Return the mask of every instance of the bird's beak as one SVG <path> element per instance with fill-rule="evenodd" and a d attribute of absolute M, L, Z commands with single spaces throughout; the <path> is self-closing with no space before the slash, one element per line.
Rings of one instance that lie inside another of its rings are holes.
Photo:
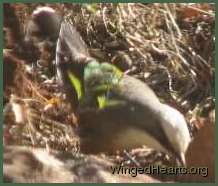
<path fill-rule="evenodd" d="M 185 154 L 183 153 L 179 153 L 181 154 L 177 156 L 177 158 L 176 162 L 178 166 L 186 166 Z"/>

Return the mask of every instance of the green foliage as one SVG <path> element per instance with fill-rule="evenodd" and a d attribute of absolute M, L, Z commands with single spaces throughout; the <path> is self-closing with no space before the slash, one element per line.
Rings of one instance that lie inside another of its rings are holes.
<path fill-rule="evenodd" d="M 98 4 L 94 3 L 90 3 L 92 4 L 84 4 L 84 7 L 88 10 L 93 14 L 97 14 L 96 13 L 98 9 Z"/>
<path fill-rule="evenodd" d="M 101 64 L 94 60 L 87 64 L 87 65 L 84 70 L 84 81 L 85 91 L 83 94 L 82 89 L 81 81 L 70 71 L 67 72 L 69 78 L 72 85 L 75 89 L 77 94 L 78 100 L 85 100 L 89 97 L 94 100 L 96 99 L 98 106 L 101 109 L 109 106 L 113 106 L 122 103 L 124 103 L 118 100 L 112 100 L 107 98 L 108 92 L 114 87 L 118 85 L 119 81 L 122 76 L 122 72 L 117 68 L 115 66 L 108 63 L 103 63 Z"/>
<path fill-rule="evenodd" d="M 73 85 L 75 89 L 77 94 L 78 100 L 80 100 L 83 95 L 82 90 L 82 86 L 80 81 L 74 74 L 69 71 L 67 72 L 68 74 L 68 76 L 70 80 L 72 85 Z"/>
<path fill-rule="evenodd" d="M 121 103 L 119 102 L 121 101 L 108 99 L 108 92 L 116 86 L 118 86 L 121 76 L 122 78 L 122 73 L 118 68 L 111 64 L 107 63 L 101 63 L 101 64 L 94 60 L 93 61 L 89 63 L 86 67 L 84 71 L 84 76 L 85 92 L 85 96 L 90 96 L 91 94 L 94 100 L 95 98 L 98 104 L 98 108 L 102 109 L 109 106 L 113 106 Z"/>
<path fill-rule="evenodd" d="M 85 89 L 87 92 L 91 92 L 100 93 L 109 91 L 112 87 L 118 84 L 120 79 L 122 76 L 122 72 L 116 67 L 115 66 L 108 63 L 104 63 L 100 64 L 98 62 L 94 61 L 92 62 L 90 62 L 85 69 L 84 73 Z"/>
<path fill-rule="evenodd" d="M 125 101 L 121 100 L 113 99 L 109 99 L 104 95 L 100 95 L 102 96 L 98 96 L 97 99 L 99 109 L 102 109 L 106 107 L 114 106 L 122 104 L 125 104 Z"/>
<path fill-rule="evenodd" d="M 97 97 L 98 107 L 101 109 L 105 107 L 106 105 L 106 98 L 103 94 L 103 96 L 99 96 Z"/>

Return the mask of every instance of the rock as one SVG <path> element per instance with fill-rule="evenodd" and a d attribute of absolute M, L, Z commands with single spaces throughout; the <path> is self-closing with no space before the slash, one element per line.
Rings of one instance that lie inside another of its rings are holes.
<path fill-rule="evenodd" d="M 109 159 L 102 156 L 75 154 L 74 155 L 58 152 L 48 152 L 44 149 L 16 146 L 4 146 L 3 164 L 3 168 L 4 182 L 23 183 L 154 183 L 161 182 L 149 176 L 144 174 L 133 177 L 128 174 L 124 175 L 118 174 L 112 174 L 111 166 L 116 166 Z"/>

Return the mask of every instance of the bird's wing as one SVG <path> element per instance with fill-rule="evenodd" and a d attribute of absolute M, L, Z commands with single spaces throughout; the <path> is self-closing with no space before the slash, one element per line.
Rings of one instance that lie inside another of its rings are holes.
<path fill-rule="evenodd" d="M 155 113 L 158 113 L 159 111 L 159 107 L 161 107 L 161 104 L 158 98 L 151 88 L 143 82 L 133 77 L 127 75 L 123 75 L 123 76 L 120 80 L 119 85 L 114 87 L 115 88 L 111 90 L 110 98 L 117 98 L 126 100 L 128 102 L 133 103 L 137 105 L 141 105 L 143 107 L 148 109 Z"/>
<path fill-rule="evenodd" d="M 144 133 L 144 135 L 148 135 L 152 137 L 156 141 L 159 143 L 162 148 L 159 149 L 166 152 L 173 150 L 168 142 L 165 134 L 159 124 L 157 118 L 148 113 L 144 112 L 144 109 L 136 106 L 133 110 L 134 105 L 123 104 L 119 104 L 121 105 L 112 106 L 97 110 L 91 110 L 87 112 L 80 113 L 80 136 L 88 139 L 103 138 L 117 139 L 117 142 L 115 139 L 114 147 L 116 150 L 116 147 L 121 147 L 125 148 L 129 146 L 129 143 L 133 144 L 132 148 L 133 147 L 139 147 L 144 144 L 146 144 L 151 147 L 155 144 L 148 144 L 151 142 L 143 141 L 145 139 L 140 139 L 140 134 Z M 130 141 L 129 136 L 125 136 L 127 130 L 134 131 L 139 131 L 139 134 L 133 133 L 130 135 L 135 135 L 131 138 L 132 142 L 128 142 Z M 122 136 L 123 141 L 119 141 L 118 136 Z M 105 144 L 106 146 L 111 144 Z"/>
<path fill-rule="evenodd" d="M 123 114 L 116 115 L 118 117 L 122 117 L 124 121 L 128 121 L 132 125 L 137 125 L 136 127 L 147 132 L 149 135 L 153 136 L 156 140 L 160 142 L 161 145 L 171 153 L 175 154 L 175 151 L 170 142 L 165 132 L 161 123 L 162 116 L 161 115 L 163 111 L 163 107 L 158 98 L 155 94 L 151 88 L 141 81 L 135 78 L 125 75 L 124 75 L 120 82 L 119 86 L 111 91 L 111 96 L 110 94 L 109 99 L 115 99 L 113 98 L 125 100 L 129 104 L 126 106 L 118 105 L 119 109 L 124 109 Z M 112 113 L 113 108 L 110 108 Z"/>

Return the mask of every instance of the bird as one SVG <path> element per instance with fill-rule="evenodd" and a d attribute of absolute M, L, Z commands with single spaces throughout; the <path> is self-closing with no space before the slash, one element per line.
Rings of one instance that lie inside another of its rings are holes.
<path fill-rule="evenodd" d="M 136 148 L 145 145 L 158 151 L 171 155 L 176 158 L 178 165 L 185 165 L 185 154 L 191 139 L 187 124 L 184 116 L 176 109 L 164 103 L 161 103 L 159 99 L 152 89 L 145 83 L 138 79 L 124 73 L 115 66 L 107 62 L 100 62 L 89 55 L 86 45 L 74 25 L 64 20 L 61 25 L 59 37 L 57 44 L 56 55 L 56 60 L 59 76 L 67 93 L 72 96 L 68 102 L 73 102 L 74 108 L 78 116 L 79 127 L 78 128 L 78 133 L 81 139 L 81 151 L 85 153 L 116 152 L 114 151 Z"/>
<path fill-rule="evenodd" d="M 30 17 L 30 18 L 25 26 L 25 37 L 24 39 L 26 43 L 31 42 L 39 42 L 47 40 L 47 41 L 56 42 L 59 35 L 60 28 L 62 19 L 62 16 L 57 13 L 53 8 L 47 6 L 43 6 L 41 7 L 37 7 L 33 12 Z"/>
<path fill-rule="evenodd" d="M 54 9 L 48 6 L 42 6 L 36 8 L 32 13 L 26 23 L 24 27 L 24 37 L 23 39 L 25 55 L 28 59 L 27 61 L 34 67 L 39 67 L 50 79 L 55 73 L 55 68 L 54 61 L 55 57 L 56 45 L 59 34 L 61 23 L 63 16 L 58 12 Z"/>

